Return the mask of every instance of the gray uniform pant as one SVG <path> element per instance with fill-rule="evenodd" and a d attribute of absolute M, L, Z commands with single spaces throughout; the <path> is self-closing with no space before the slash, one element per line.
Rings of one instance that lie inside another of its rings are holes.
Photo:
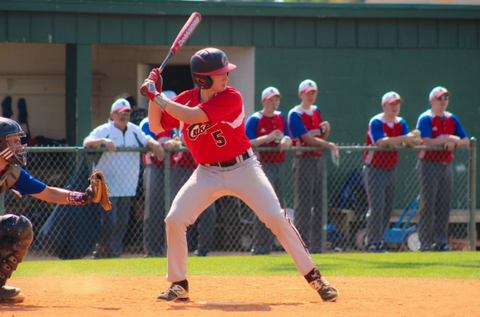
<path fill-rule="evenodd" d="M 321 253 L 322 220 L 322 193 L 323 165 L 323 156 L 319 157 L 309 157 L 295 156 L 293 166 L 294 192 L 294 223 L 305 244 L 306 244 L 310 253 Z"/>
<path fill-rule="evenodd" d="M 164 167 L 159 168 L 154 164 L 149 164 L 145 167 L 144 178 L 145 200 L 144 221 L 143 234 L 144 250 L 147 255 L 152 256 L 161 256 L 165 255 L 165 244 L 166 240 L 165 235 L 165 228 L 164 219 L 166 215 L 165 202 L 165 172 Z"/>
<path fill-rule="evenodd" d="M 453 172 L 451 164 L 444 165 L 439 163 L 431 162 L 419 159 L 417 163 L 416 170 L 420 193 L 419 220 L 418 226 L 419 228 L 419 238 L 422 245 L 447 243 L 447 235 L 450 212 L 453 189 Z"/>
<path fill-rule="evenodd" d="M 109 197 L 112 204 L 112 210 L 101 212 L 102 231 L 96 248 L 97 252 L 100 257 L 118 257 L 122 254 L 123 238 L 128 228 L 128 224 L 131 202 L 131 197 Z"/>
<path fill-rule="evenodd" d="M 390 170 L 386 170 L 381 168 L 376 168 L 368 164 L 364 166 L 363 178 L 368 198 L 369 209 L 367 221 L 367 236 L 369 240 L 369 243 L 374 243 L 378 245 L 383 239 L 383 235 L 389 224 L 394 205 L 395 192 L 397 176 L 396 167 Z"/>
<path fill-rule="evenodd" d="M 196 222 L 198 235 L 196 248 L 201 252 L 211 248 L 212 239 L 213 235 L 216 217 L 216 212 L 215 203 L 212 203 L 198 218 Z M 192 176 L 193 171 L 185 167 L 182 167 L 178 165 L 173 165 L 172 188 L 172 202 L 180 189 L 188 180 Z M 190 225 L 187 230 L 187 242 L 194 240 L 193 234 L 195 233 L 192 227 Z"/>
<path fill-rule="evenodd" d="M 267 177 L 274 188 L 282 208 L 285 208 L 284 197 L 285 168 L 284 163 L 280 164 L 262 163 L 263 169 Z M 271 251 L 273 244 L 274 236 L 270 229 L 267 228 L 264 223 L 260 221 L 256 214 L 254 219 L 253 242 L 253 247 L 258 251 Z"/>

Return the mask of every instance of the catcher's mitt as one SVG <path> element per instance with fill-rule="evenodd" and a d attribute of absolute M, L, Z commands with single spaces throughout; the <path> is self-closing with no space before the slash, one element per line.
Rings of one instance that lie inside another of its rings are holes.
<path fill-rule="evenodd" d="M 111 210 L 112 207 L 109 198 L 109 193 L 112 193 L 110 189 L 107 186 L 103 173 L 99 170 L 95 170 L 95 171 L 89 178 L 90 182 L 90 186 L 88 188 L 86 192 L 91 194 L 91 201 L 95 203 L 101 202 L 102 207 L 106 210 Z"/>

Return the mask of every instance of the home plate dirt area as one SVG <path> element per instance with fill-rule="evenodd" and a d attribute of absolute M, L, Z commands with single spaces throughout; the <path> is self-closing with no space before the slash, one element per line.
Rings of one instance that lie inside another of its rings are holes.
<path fill-rule="evenodd" d="M 190 301 L 174 303 L 157 301 L 156 296 L 168 287 L 169 283 L 163 277 L 49 277 L 13 278 L 8 280 L 8 285 L 13 285 L 21 288 L 26 297 L 24 302 L 15 304 L 0 304 L 0 316 L 16 317 L 29 316 L 41 317 L 64 316 L 68 317 L 81 316 L 207 316 L 211 317 L 216 316 L 322 316 L 386 316 L 390 317 L 405 316 L 480 316 L 480 311 L 476 302 L 479 297 L 480 280 L 426 279 L 400 278 L 326 277 L 330 282 L 338 288 L 341 297 L 335 302 L 325 303 L 308 285 L 303 277 L 262 277 L 242 276 L 236 277 L 214 276 L 189 276 L 190 290 Z"/>

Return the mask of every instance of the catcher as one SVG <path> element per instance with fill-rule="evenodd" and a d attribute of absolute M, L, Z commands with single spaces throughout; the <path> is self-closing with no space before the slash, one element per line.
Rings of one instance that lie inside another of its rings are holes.
<path fill-rule="evenodd" d="M 17 122 L 8 118 L 0 117 L 0 194 L 10 189 L 20 196 L 29 195 L 48 202 L 59 204 L 81 205 L 94 202 L 101 202 L 103 207 L 107 210 L 111 208 L 108 196 L 108 189 L 101 173 L 97 171 L 90 177 L 90 185 L 84 193 L 49 186 L 34 178 L 20 166 L 26 166 L 26 145 L 21 145 L 21 138 L 27 136 Z M 8 214 L 0 216 L 0 302 L 21 302 L 26 297 L 21 293 L 19 288 L 6 286 L 6 282 L 26 255 L 33 240 L 33 231 L 31 221 L 24 216 Z"/>

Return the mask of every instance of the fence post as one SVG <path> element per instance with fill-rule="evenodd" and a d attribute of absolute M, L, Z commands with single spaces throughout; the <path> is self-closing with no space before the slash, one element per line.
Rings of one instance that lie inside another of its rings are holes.
<path fill-rule="evenodd" d="M 322 198 L 322 238 L 321 247 L 322 253 L 327 253 L 327 239 L 328 217 L 328 210 L 327 179 L 327 161 L 325 153 L 322 156 L 323 171 L 321 196 Z"/>
<path fill-rule="evenodd" d="M 475 232 L 476 222 L 476 176 L 476 137 L 470 138 L 469 165 L 469 186 L 470 218 L 468 234 L 470 239 L 470 251 L 476 251 L 476 236 Z"/>

